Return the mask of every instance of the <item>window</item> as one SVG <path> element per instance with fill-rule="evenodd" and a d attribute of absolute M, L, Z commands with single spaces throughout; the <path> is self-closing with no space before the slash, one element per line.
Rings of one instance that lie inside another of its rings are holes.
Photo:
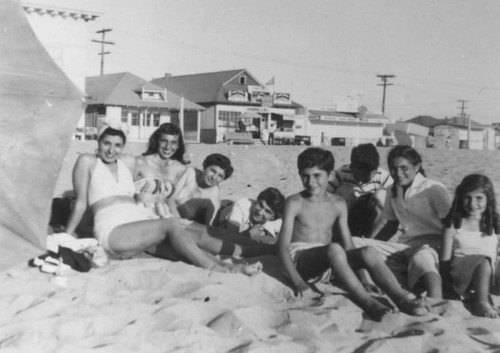
<path fill-rule="evenodd" d="M 106 115 L 106 107 L 104 106 L 99 106 L 97 109 L 97 114 L 100 115 Z"/>
<path fill-rule="evenodd" d="M 128 123 L 128 113 L 127 109 L 122 108 L 121 113 L 121 122 L 126 123 Z"/>
<path fill-rule="evenodd" d="M 145 122 L 144 125 L 147 126 L 151 126 L 151 115 L 147 115 L 145 118 Z"/>
<path fill-rule="evenodd" d="M 131 125 L 134 126 L 139 126 L 139 116 L 137 112 L 133 112 L 132 114 Z"/>
<path fill-rule="evenodd" d="M 153 115 L 153 126 L 155 127 L 159 127 L 160 123 L 160 113 L 159 115 L 158 113 Z"/>
<path fill-rule="evenodd" d="M 239 79 L 239 84 L 244 85 L 246 85 L 246 77 L 244 76 L 240 76 Z"/>
<path fill-rule="evenodd" d="M 241 114 L 241 112 L 231 111 L 225 111 L 221 110 L 218 114 L 218 120 L 221 121 L 220 127 L 232 127 L 236 128 L 237 127 L 237 123 Z"/>

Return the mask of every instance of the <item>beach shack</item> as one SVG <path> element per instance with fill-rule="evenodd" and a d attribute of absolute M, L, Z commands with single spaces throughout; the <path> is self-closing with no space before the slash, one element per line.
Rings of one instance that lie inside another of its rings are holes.
<path fill-rule="evenodd" d="M 387 117 L 379 113 L 369 112 L 363 107 L 356 112 L 339 111 L 334 108 L 328 108 L 308 109 L 307 129 L 305 133 L 311 136 L 312 144 L 319 145 L 330 145 L 353 146 L 363 143 L 371 143 L 375 144 L 381 139 L 385 125 L 392 122 Z"/>
<path fill-rule="evenodd" d="M 261 133 L 265 128 L 268 134 L 275 136 L 287 133 L 294 137 L 295 120 L 303 117 L 300 104 L 292 101 L 289 93 L 283 92 L 275 92 L 273 82 L 263 84 L 252 74 L 246 69 L 224 71 L 175 76 L 166 73 L 163 77 L 152 79 L 152 83 L 176 93 L 206 108 L 201 112 L 200 127 L 200 142 L 207 143 L 219 143 L 228 140 L 239 140 L 235 137 L 241 132 L 240 141 L 250 135 L 253 143 L 258 143 L 261 138 Z"/>
<path fill-rule="evenodd" d="M 87 77 L 86 81 L 87 105 L 85 112 L 85 134 L 87 138 L 95 137 L 96 132 L 105 117 L 114 117 L 129 125 L 128 139 L 133 140 L 147 140 L 160 124 L 167 122 L 171 122 L 180 126 L 183 131 L 184 139 L 188 142 L 200 142 L 200 118 L 203 107 L 175 93 L 128 72 Z"/>
<path fill-rule="evenodd" d="M 495 149 L 495 131 L 493 127 L 481 124 L 474 121 L 467 117 L 455 117 L 451 118 L 446 118 L 434 126 L 434 138 L 437 146 L 443 146 L 451 148 L 467 148 L 477 150 L 491 150 Z"/>

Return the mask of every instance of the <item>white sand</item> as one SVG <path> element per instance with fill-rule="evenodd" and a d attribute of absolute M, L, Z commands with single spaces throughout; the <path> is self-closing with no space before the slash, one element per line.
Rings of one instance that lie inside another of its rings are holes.
<path fill-rule="evenodd" d="M 270 256 L 254 259 L 264 262 L 265 272 L 252 278 L 237 274 L 218 274 L 182 263 L 175 263 L 145 256 L 136 259 L 111 262 L 110 266 L 85 273 L 71 272 L 61 278 L 44 274 L 23 264 L 0 274 L 0 352 L 287 352 L 465 352 L 498 351 L 500 347 L 500 319 L 485 319 L 473 317 L 458 301 L 436 303 L 430 315 L 418 318 L 399 313 L 387 316 L 382 323 L 374 323 L 337 288 L 322 284 L 321 289 L 330 294 L 322 305 L 317 306 L 312 298 L 295 298 L 280 274 L 277 258 Z M 235 199 L 244 196 L 255 196 L 266 186 L 277 186 L 287 195 L 300 190 L 295 161 L 297 155 L 304 147 L 254 147 L 210 145 L 194 145 L 189 147 L 190 158 L 197 167 L 208 153 L 221 152 L 232 158 L 236 170 L 234 176 L 222 185 L 223 198 Z M 463 165 L 467 165 L 470 172 L 482 172 L 494 178 L 500 166 L 499 152 L 449 151 L 423 150 L 424 165 L 430 177 L 444 182 L 451 191 L 465 174 Z M 55 194 L 70 188 L 70 171 L 79 152 L 95 150 L 95 144 L 75 142 L 67 157 Z M 342 148 L 332 149 L 339 165 L 348 161 L 350 150 Z M 128 150 L 136 154 L 142 150 L 142 145 L 131 145 Z M 384 159 L 388 150 L 382 149 Z M 493 297 L 497 305 L 499 297 Z M 495 179 L 497 191 L 500 186 Z"/>

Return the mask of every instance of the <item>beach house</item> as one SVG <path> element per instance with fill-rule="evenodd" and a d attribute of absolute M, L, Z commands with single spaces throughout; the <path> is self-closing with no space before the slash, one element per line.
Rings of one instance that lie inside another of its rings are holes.
<path fill-rule="evenodd" d="M 86 136 L 91 137 L 96 134 L 97 129 L 105 117 L 115 117 L 128 124 L 129 128 L 128 139 L 133 140 L 147 140 L 153 131 L 161 124 L 165 122 L 172 122 L 182 127 L 186 142 L 200 142 L 200 115 L 204 108 L 188 99 L 181 97 L 177 94 L 128 72 L 97 76 L 87 77 L 86 81 L 87 105 L 85 112 L 85 126 Z"/>
<path fill-rule="evenodd" d="M 176 93 L 206 108 L 201 114 L 200 125 L 200 142 L 207 143 L 216 143 L 225 141 L 227 135 L 242 130 L 250 133 L 251 138 L 258 141 L 261 137 L 261 131 L 265 128 L 268 132 L 295 135 L 294 129 L 303 127 L 296 120 L 302 121 L 304 116 L 301 105 L 292 101 L 289 93 L 283 92 L 275 92 L 273 80 L 264 85 L 257 78 L 246 69 L 224 71 L 175 76 L 166 73 L 163 77 L 152 79 L 152 83 Z"/>

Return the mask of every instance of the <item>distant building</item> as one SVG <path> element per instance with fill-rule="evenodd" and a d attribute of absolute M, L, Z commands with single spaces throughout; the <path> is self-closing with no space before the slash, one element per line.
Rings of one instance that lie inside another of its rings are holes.
<path fill-rule="evenodd" d="M 308 119 L 305 134 L 311 136 L 312 143 L 316 145 L 325 144 L 339 145 L 354 146 L 363 143 L 371 143 L 375 144 L 382 138 L 385 125 L 392 121 L 382 114 L 369 112 L 362 106 L 357 113 L 351 112 L 344 112 L 326 108 L 308 109 Z"/>
<path fill-rule="evenodd" d="M 163 77 L 154 79 L 151 82 L 170 91 L 175 92 L 206 108 L 201 114 L 201 122 L 200 141 L 206 143 L 215 143 L 224 141 L 226 133 L 232 133 L 240 130 L 238 124 L 241 120 L 245 126 L 245 131 L 250 132 L 255 140 L 260 139 L 260 131 L 265 128 L 271 133 L 280 131 L 294 133 L 294 129 L 303 127 L 296 120 L 303 121 L 302 106 L 292 101 L 289 93 L 281 92 L 274 92 L 274 86 L 265 86 L 246 69 L 224 71 L 176 76 L 167 74 Z"/>
<path fill-rule="evenodd" d="M 414 123 L 428 127 L 430 132 L 433 136 L 433 142 L 435 147 L 440 148 L 467 148 L 479 150 L 486 149 L 495 149 L 496 144 L 495 139 L 495 132 L 492 127 L 478 123 L 470 119 L 470 130 L 469 127 L 469 118 L 465 117 L 458 117 L 439 119 L 428 117 L 417 117 L 412 119 L 407 120 L 406 123 Z M 468 145 L 470 137 L 470 147 Z"/>
<path fill-rule="evenodd" d="M 184 134 L 184 139 L 189 142 L 200 142 L 200 114 L 205 108 L 193 102 L 133 74 L 126 72 L 99 76 L 87 77 L 86 81 L 87 103 L 85 114 L 85 132 L 87 136 L 95 134 L 105 116 L 113 116 L 128 124 L 130 128 L 128 138 L 132 140 L 147 140 L 153 131 L 161 124 L 165 122 L 173 122 L 182 127 Z"/>

